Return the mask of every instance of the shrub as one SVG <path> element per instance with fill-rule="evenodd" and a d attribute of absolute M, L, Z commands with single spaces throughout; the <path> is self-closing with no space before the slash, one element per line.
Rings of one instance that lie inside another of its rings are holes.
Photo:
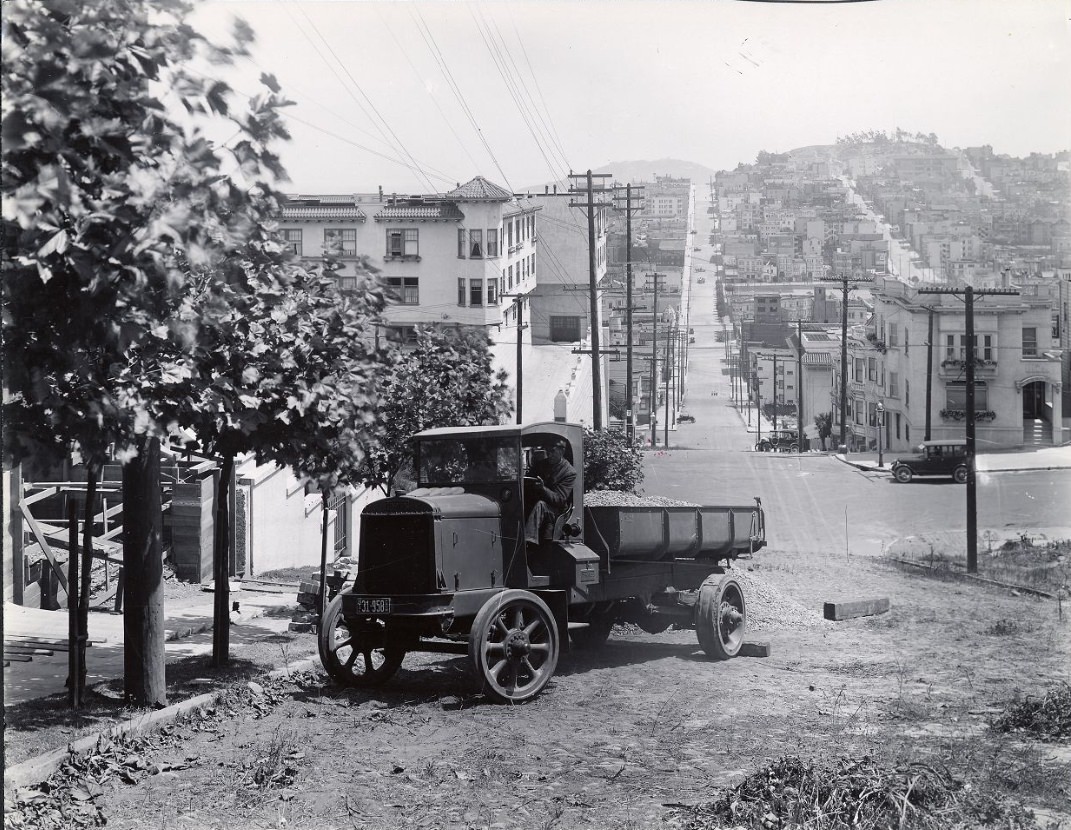
<path fill-rule="evenodd" d="M 584 463 L 584 490 L 612 490 L 634 493 L 643 479 L 642 451 L 638 442 L 630 442 L 625 432 L 606 430 L 596 432 L 585 428 Z"/>

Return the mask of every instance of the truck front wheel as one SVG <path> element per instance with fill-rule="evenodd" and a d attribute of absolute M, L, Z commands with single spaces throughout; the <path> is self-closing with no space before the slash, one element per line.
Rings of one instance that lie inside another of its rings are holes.
<path fill-rule="evenodd" d="M 537 696 L 554 674 L 558 657 L 559 633 L 553 615 L 543 600 L 528 591 L 512 589 L 499 593 L 486 602 L 476 615 L 469 636 L 468 652 L 475 670 L 483 683 L 485 693 L 498 702 L 523 702 Z"/>
<path fill-rule="evenodd" d="M 318 637 L 318 650 L 321 661 L 328 674 L 337 682 L 350 687 L 367 687 L 380 685 L 392 677 L 401 665 L 405 655 L 406 650 L 386 646 L 386 626 L 383 621 L 372 618 L 363 618 L 358 621 L 347 622 L 342 613 L 342 594 L 331 601 L 325 612 Z"/>
<path fill-rule="evenodd" d="M 722 577 L 716 581 L 706 581 L 700 587 L 699 599 L 696 605 L 696 628 L 698 641 L 705 653 L 713 659 L 724 660 L 736 656 L 742 645 L 746 628 L 746 604 L 742 590 L 734 578 Z"/>

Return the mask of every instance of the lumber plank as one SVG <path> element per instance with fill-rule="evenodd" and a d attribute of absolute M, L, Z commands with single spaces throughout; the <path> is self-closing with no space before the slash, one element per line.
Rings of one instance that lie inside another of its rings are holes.
<path fill-rule="evenodd" d="M 886 597 L 869 599 L 833 602 L 825 602 L 823 608 L 823 615 L 826 620 L 836 621 L 866 616 L 882 614 L 890 611 L 890 600 Z"/>

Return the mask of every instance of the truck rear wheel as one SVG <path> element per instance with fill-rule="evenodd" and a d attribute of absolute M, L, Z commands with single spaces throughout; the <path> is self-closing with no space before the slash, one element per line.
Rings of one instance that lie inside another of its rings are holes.
<path fill-rule="evenodd" d="M 736 656 L 742 646 L 746 625 L 746 604 L 743 593 L 738 583 L 730 577 L 722 577 L 717 581 L 706 581 L 700 587 L 699 599 L 696 605 L 696 629 L 698 642 L 706 654 L 713 659 L 724 660 Z"/>
<path fill-rule="evenodd" d="M 539 694 L 554 674 L 558 657 L 558 629 L 552 613 L 544 602 L 536 595 L 520 589 L 511 589 L 499 593 L 485 603 L 475 617 L 469 636 L 469 655 L 475 670 L 483 683 L 485 693 L 498 702 L 524 702 Z"/>
<path fill-rule="evenodd" d="M 337 682 L 350 687 L 368 687 L 380 685 L 392 677 L 401 665 L 406 653 L 404 649 L 386 646 L 386 625 L 381 619 L 363 618 L 357 622 L 349 622 L 342 616 L 342 594 L 331 601 L 325 612 L 318 637 L 318 650 L 321 661 L 328 674 Z"/>

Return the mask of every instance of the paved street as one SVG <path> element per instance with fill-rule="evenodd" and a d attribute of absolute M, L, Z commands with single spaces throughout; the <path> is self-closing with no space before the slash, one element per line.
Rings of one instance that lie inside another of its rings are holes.
<path fill-rule="evenodd" d="M 844 556 L 847 523 L 848 553 L 875 555 L 898 538 L 945 531 L 961 531 L 966 527 L 965 488 L 950 481 L 921 479 L 907 485 L 894 483 L 888 473 L 860 471 L 826 454 L 795 455 L 752 452 L 756 415 L 752 410 L 752 433 L 748 433 L 743 408 L 739 412 L 730 401 L 731 387 L 724 360 L 724 344 L 715 340 L 721 325 L 714 312 L 715 278 L 710 264 L 705 284 L 692 284 L 691 323 L 697 341 L 691 346 L 685 409 L 697 422 L 681 424 L 670 436 L 671 452 L 649 456 L 644 488 L 647 493 L 706 503 L 745 502 L 759 495 L 767 512 L 769 545 L 786 551 L 821 550 Z M 1071 504 L 1071 469 L 978 474 L 978 529 L 1012 537 L 1019 530 L 1071 535 L 1066 505 Z M 696 226 L 702 250 L 694 254 L 696 263 L 708 262 L 712 249 L 706 242 L 712 220 L 706 214 L 706 193 L 699 187 L 696 209 Z M 896 453 L 886 455 L 887 466 Z"/>

